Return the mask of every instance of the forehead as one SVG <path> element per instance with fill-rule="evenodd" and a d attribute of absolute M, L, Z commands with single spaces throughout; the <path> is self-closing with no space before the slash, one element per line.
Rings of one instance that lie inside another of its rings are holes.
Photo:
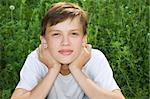
<path fill-rule="evenodd" d="M 79 17 L 75 17 L 73 18 L 69 18 L 61 22 L 56 24 L 57 25 L 50 26 L 48 23 L 47 27 L 47 30 L 58 30 L 62 31 L 73 30 L 75 29 L 82 30 L 82 25 Z"/>

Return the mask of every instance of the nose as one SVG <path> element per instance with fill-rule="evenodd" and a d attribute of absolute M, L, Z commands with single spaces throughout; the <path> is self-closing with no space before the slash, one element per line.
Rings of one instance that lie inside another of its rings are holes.
<path fill-rule="evenodd" d="M 70 41 L 68 36 L 63 36 L 62 40 L 62 44 L 63 46 L 67 46 L 70 45 Z"/>

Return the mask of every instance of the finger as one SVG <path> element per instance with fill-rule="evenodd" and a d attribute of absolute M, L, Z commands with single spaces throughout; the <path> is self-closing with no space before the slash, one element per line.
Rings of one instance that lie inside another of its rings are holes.
<path fill-rule="evenodd" d="M 83 50 L 87 53 L 89 53 L 87 49 L 87 44 L 83 44 Z"/>
<path fill-rule="evenodd" d="M 47 48 L 47 44 L 45 39 L 42 39 L 42 40 L 41 44 L 43 49 L 46 48 Z"/>
<path fill-rule="evenodd" d="M 87 44 L 87 49 L 90 53 L 91 52 L 92 46 L 91 44 Z"/>
<path fill-rule="evenodd" d="M 92 45 L 90 44 L 86 44 L 84 48 L 87 53 L 91 53 Z"/>
<path fill-rule="evenodd" d="M 42 41 L 41 46 L 42 51 L 44 47 L 44 43 Z"/>
<path fill-rule="evenodd" d="M 42 42 L 40 45 L 40 50 L 39 50 L 41 54 L 43 52 L 44 48 L 44 46 Z"/>
<path fill-rule="evenodd" d="M 86 47 L 87 44 L 84 42 L 82 44 L 83 49 L 85 47 Z"/>
<path fill-rule="evenodd" d="M 86 43 L 82 43 L 82 47 L 83 49 L 86 48 L 87 43 L 86 45 Z"/>
<path fill-rule="evenodd" d="M 47 44 L 46 43 L 42 43 L 41 45 L 41 49 L 42 53 L 47 47 Z"/>
<path fill-rule="evenodd" d="M 41 51 L 41 44 L 40 44 L 38 49 L 38 53 L 42 52 Z"/>
<path fill-rule="evenodd" d="M 45 42 L 43 45 L 43 48 L 47 49 L 45 48 L 47 48 L 47 44 Z"/>
<path fill-rule="evenodd" d="M 40 43 L 38 50 L 38 57 L 40 60 L 41 56 L 41 45 Z"/>
<path fill-rule="evenodd" d="M 39 47 L 36 49 L 36 52 L 39 55 Z M 39 45 L 40 46 L 40 45 Z"/>

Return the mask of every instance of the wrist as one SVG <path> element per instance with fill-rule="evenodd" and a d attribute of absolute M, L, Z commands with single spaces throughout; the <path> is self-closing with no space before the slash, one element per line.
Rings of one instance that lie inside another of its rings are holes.
<path fill-rule="evenodd" d="M 48 63 L 47 65 L 48 69 L 54 68 L 58 68 L 58 70 L 61 66 L 61 64 L 56 64 Z"/>
<path fill-rule="evenodd" d="M 69 69 L 71 72 L 74 71 L 81 71 L 81 69 L 75 65 L 71 65 L 70 64 Z"/>
<path fill-rule="evenodd" d="M 59 69 L 51 68 L 49 69 L 48 67 L 48 73 L 51 73 L 58 74 L 60 70 Z"/>

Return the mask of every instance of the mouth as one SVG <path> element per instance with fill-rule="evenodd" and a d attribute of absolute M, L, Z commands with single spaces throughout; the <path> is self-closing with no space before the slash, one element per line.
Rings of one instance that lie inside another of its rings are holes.
<path fill-rule="evenodd" d="M 66 56 L 71 55 L 73 52 L 73 50 L 67 49 L 61 49 L 63 50 L 59 50 L 58 52 L 63 55 Z"/>

